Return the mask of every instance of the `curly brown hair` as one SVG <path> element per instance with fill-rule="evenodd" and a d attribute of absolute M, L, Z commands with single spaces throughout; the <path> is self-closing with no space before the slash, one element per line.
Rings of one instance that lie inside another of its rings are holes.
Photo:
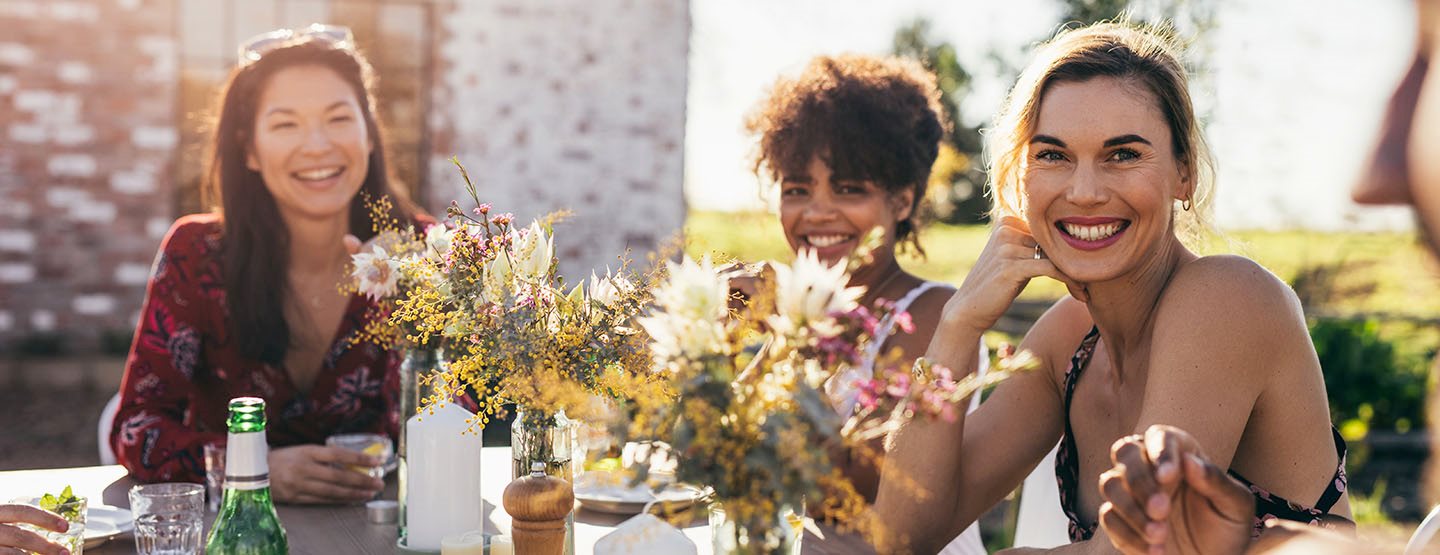
<path fill-rule="evenodd" d="M 923 255 L 917 236 L 926 183 L 948 126 L 942 116 L 941 95 L 934 75 L 914 60 L 849 54 L 814 58 L 798 76 L 780 78 L 747 118 L 746 131 L 760 137 L 752 171 L 776 184 L 783 180 L 783 176 L 804 174 L 814 156 L 820 156 L 837 179 L 869 180 L 890 194 L 914 191 L 910 217 L 897 223 L 895 234 L 897 243 L 907 243 Z"/>

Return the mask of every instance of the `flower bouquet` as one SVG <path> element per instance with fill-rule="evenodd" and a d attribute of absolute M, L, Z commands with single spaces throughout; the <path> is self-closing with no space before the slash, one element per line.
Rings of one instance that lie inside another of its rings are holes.
<path fill-rule="evenodd" d="M 887 433 L 909 418 L 954 418 L 970 395 L 1029 363 L 1018 357 L 984 378 L 952 379 L 947 369 L 920 364 L 920 372 L 898 367 L 898 351 L 881 358 L 873 377 L 842 385 L 859 390 L 859 409 L 843 417 L 826 394 L 848 370 L 861 364 L 865 346 L 875 332 L 879 316 L 858 303 L 864 290 L 847 286 L 846 265 L 828 266 L 806 251 L 790 265 L 771 264 L 742 310 L 729 309 L 731 273 L 719 269 L 708 259 L 668 263 L 665 277 L 656 285 L 654 307 L 638 322 L 653 339 L 654 370 L 665 379 L 669 395 L 637 398 L 630 432 L 634 437 L 665 441 L 676 461 L 677 481 L 708 486 L 722 510 L 711 514 L 717 552 L 786 552 L 795 545 L 805 504 L 823 505 L 823 512 L 843 525 L 870 534 L 860 516 L 866 504 L 830 458 L 833 449 L 850 448 L 863 452 L 867 441 Z M 908 318 L 897 314 L 897 322 L 908 326 Z"/>
<path fill-rule="evenodd" d="M 620 272 L 567 287 L 559 273 L 552 226 L 566 214 L 552 213 L 518 228 L 511 213 L 496 214 L 491 206 L 480 201 L 464 167 L 456 162 L 474 207 L 466 211 L 453 201 L 447 210 L 447 223 L 430 226 L 424 233 L 383 233 L 367 250 L 352 256 L 358 290 L 379 300 L 386 314 L 367 336 L 390 345 L 442 346 L 448 371 L 432 377 L 434 394 L 422 399 L 422 406 L 435 407 L 463 392 L 472 392 L 479 406 L 473 424 L 482 427 L 509 402 L 542 421 L 552 423 L 566 416 L 584 418 L 596 408 L 595 398 L 627 397 L 653 379 L 643 372 L 651 360 L 645 338 L 632 323 L 649 301 L 647 290 L 625 275 L 628 265 L 622 257 Z"/>

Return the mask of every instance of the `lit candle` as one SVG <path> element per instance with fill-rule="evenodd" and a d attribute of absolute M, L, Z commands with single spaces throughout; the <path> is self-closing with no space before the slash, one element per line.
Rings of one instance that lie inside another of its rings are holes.
<path fill-rule="evenodd" d="M 437 551 L 442 548 L 442 539 L 449 535 L 483 529 L 483 502 L 481 496 L 481 456 L 482 440 L 479 434 L 463 434 L 469 426 L 466 421 L 474 415 L 451 402 L 429 414 L 422 412 L 407 420 L 407 454 L 406 547 L 416 550 Z"/>
<path fill-rule="evenodd" d="M 513 545 L 510 537 L 505 535 L 491 536 L 490 544 L 489 555 L 514 555 Z"/>
<path fill-rule="evenodd" d="M 447 535 L 441 542 L 441 555 L 485 555 L 484 546 L 484 536 L 482 532 L 477 530 L 473 530 L 462 534 Z"/>

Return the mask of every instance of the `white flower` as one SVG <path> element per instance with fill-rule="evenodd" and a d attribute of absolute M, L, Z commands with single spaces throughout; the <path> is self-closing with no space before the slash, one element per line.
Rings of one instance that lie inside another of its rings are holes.
<path fill-rule="evenodd" d="M 724 324 L 728 308 L 729 282 L 716 271 L 708 257 L 698 263 L 688 257 L 680 263 L 667 262 L 668 277 L 655 291 L 656 310 L 649 316 L 637 319 L 638 324 L 651 336 L 656 360 L 661 364 L 678 359 L 697 360 L 705 354 L 723 352 L 726 345 L 726 332 Z"/>
<path fill-rule="evenodd" d="M 804 249 L 791 266 L 775 264 L 776 282 L 776 303 L 777 313 L 768 320 L 774 328 L 785 333 L 793 332 L 805 326 L 820 327 L 832 321 L 831 313 L 851 310 L 856 307 L 864 289 L 860 287 L 846 287 L 848 279 L 843 263 L 828 265 L 820 261 L 813 251 Z"/>
<path fill-rule="evenodd" d="M 352 262 L 354 266 L 352 276 L 357 282 L 359 291 L 374 300 L 378 300 L 396 294 L 401 263 L 391 258 L 381 246 L 373 244 L 371 252 L 360 252 L 352 255 Z"/>
<path fill-rule="evenodd" d="M 549 271 L 554 255 L 553 239 L 545 231 L 538 221 L 533 221 L 525 233 L 513 232 L 513 245 L 508 254 L 514 258 L 510 262 L 516 273 L 522 280 L 533 281 L 543 278 Z"/>
<path fill-rule="evenodd" d="M 507 254 L 501 251 L 488 264 L 484 271 L 481 290 L 483 298 L 476 301 L 501 304 L 512 287 L 512 269 Z"/>
<path fill-rule="evenodd" d="M 698 360 L 705 355 L 718 353 L 725 354 L 726 332 L 722 322 L 691 319 L 663 312 L 636 319 L 637 323 L 645 330 L 652 340 L 651 346 L 654 358 L 660 367 L 669 367 L 669 362 L 687 360 L 691 361 Z"/>
<path fill-rule="evenodd" d="M 725 317 L 728 310 L 729 281 L 721 275 L 707 256 L 698 263 L 687 257 L 681 263 L 667 262 L 668 277 L 655 293 L 655 301 L 666 313 L 687 319 L 716 321 Z"/>
<path fill-rule="evenodd" d="M 451 248 L 452 241 L 455 231 L 442 224 L 436 224 L 429 227 L 425 232 L 426 258 L 433 260 L 444 260 Z"/>
<path fill-rule="evenodd" d="M 613 307 L 623 296 L 632 293 L 635 288 L 634 284 L 622 276 L 612 276 L 607 273 L 607 278 L 599 279 L 592 270 L 588 291 L 588 297 L 592 302 L 596 302 L 605 307 Z"/>

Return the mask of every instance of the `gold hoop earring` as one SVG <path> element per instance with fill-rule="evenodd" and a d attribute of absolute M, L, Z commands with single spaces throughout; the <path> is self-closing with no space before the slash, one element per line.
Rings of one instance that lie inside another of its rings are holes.
<path fill-rule="evenodd" d="M 1188 198 L 1182 201 L 1182 209 L 1187 212 L 1191 210 L 1193 205 L 1191 200 Z"/>

